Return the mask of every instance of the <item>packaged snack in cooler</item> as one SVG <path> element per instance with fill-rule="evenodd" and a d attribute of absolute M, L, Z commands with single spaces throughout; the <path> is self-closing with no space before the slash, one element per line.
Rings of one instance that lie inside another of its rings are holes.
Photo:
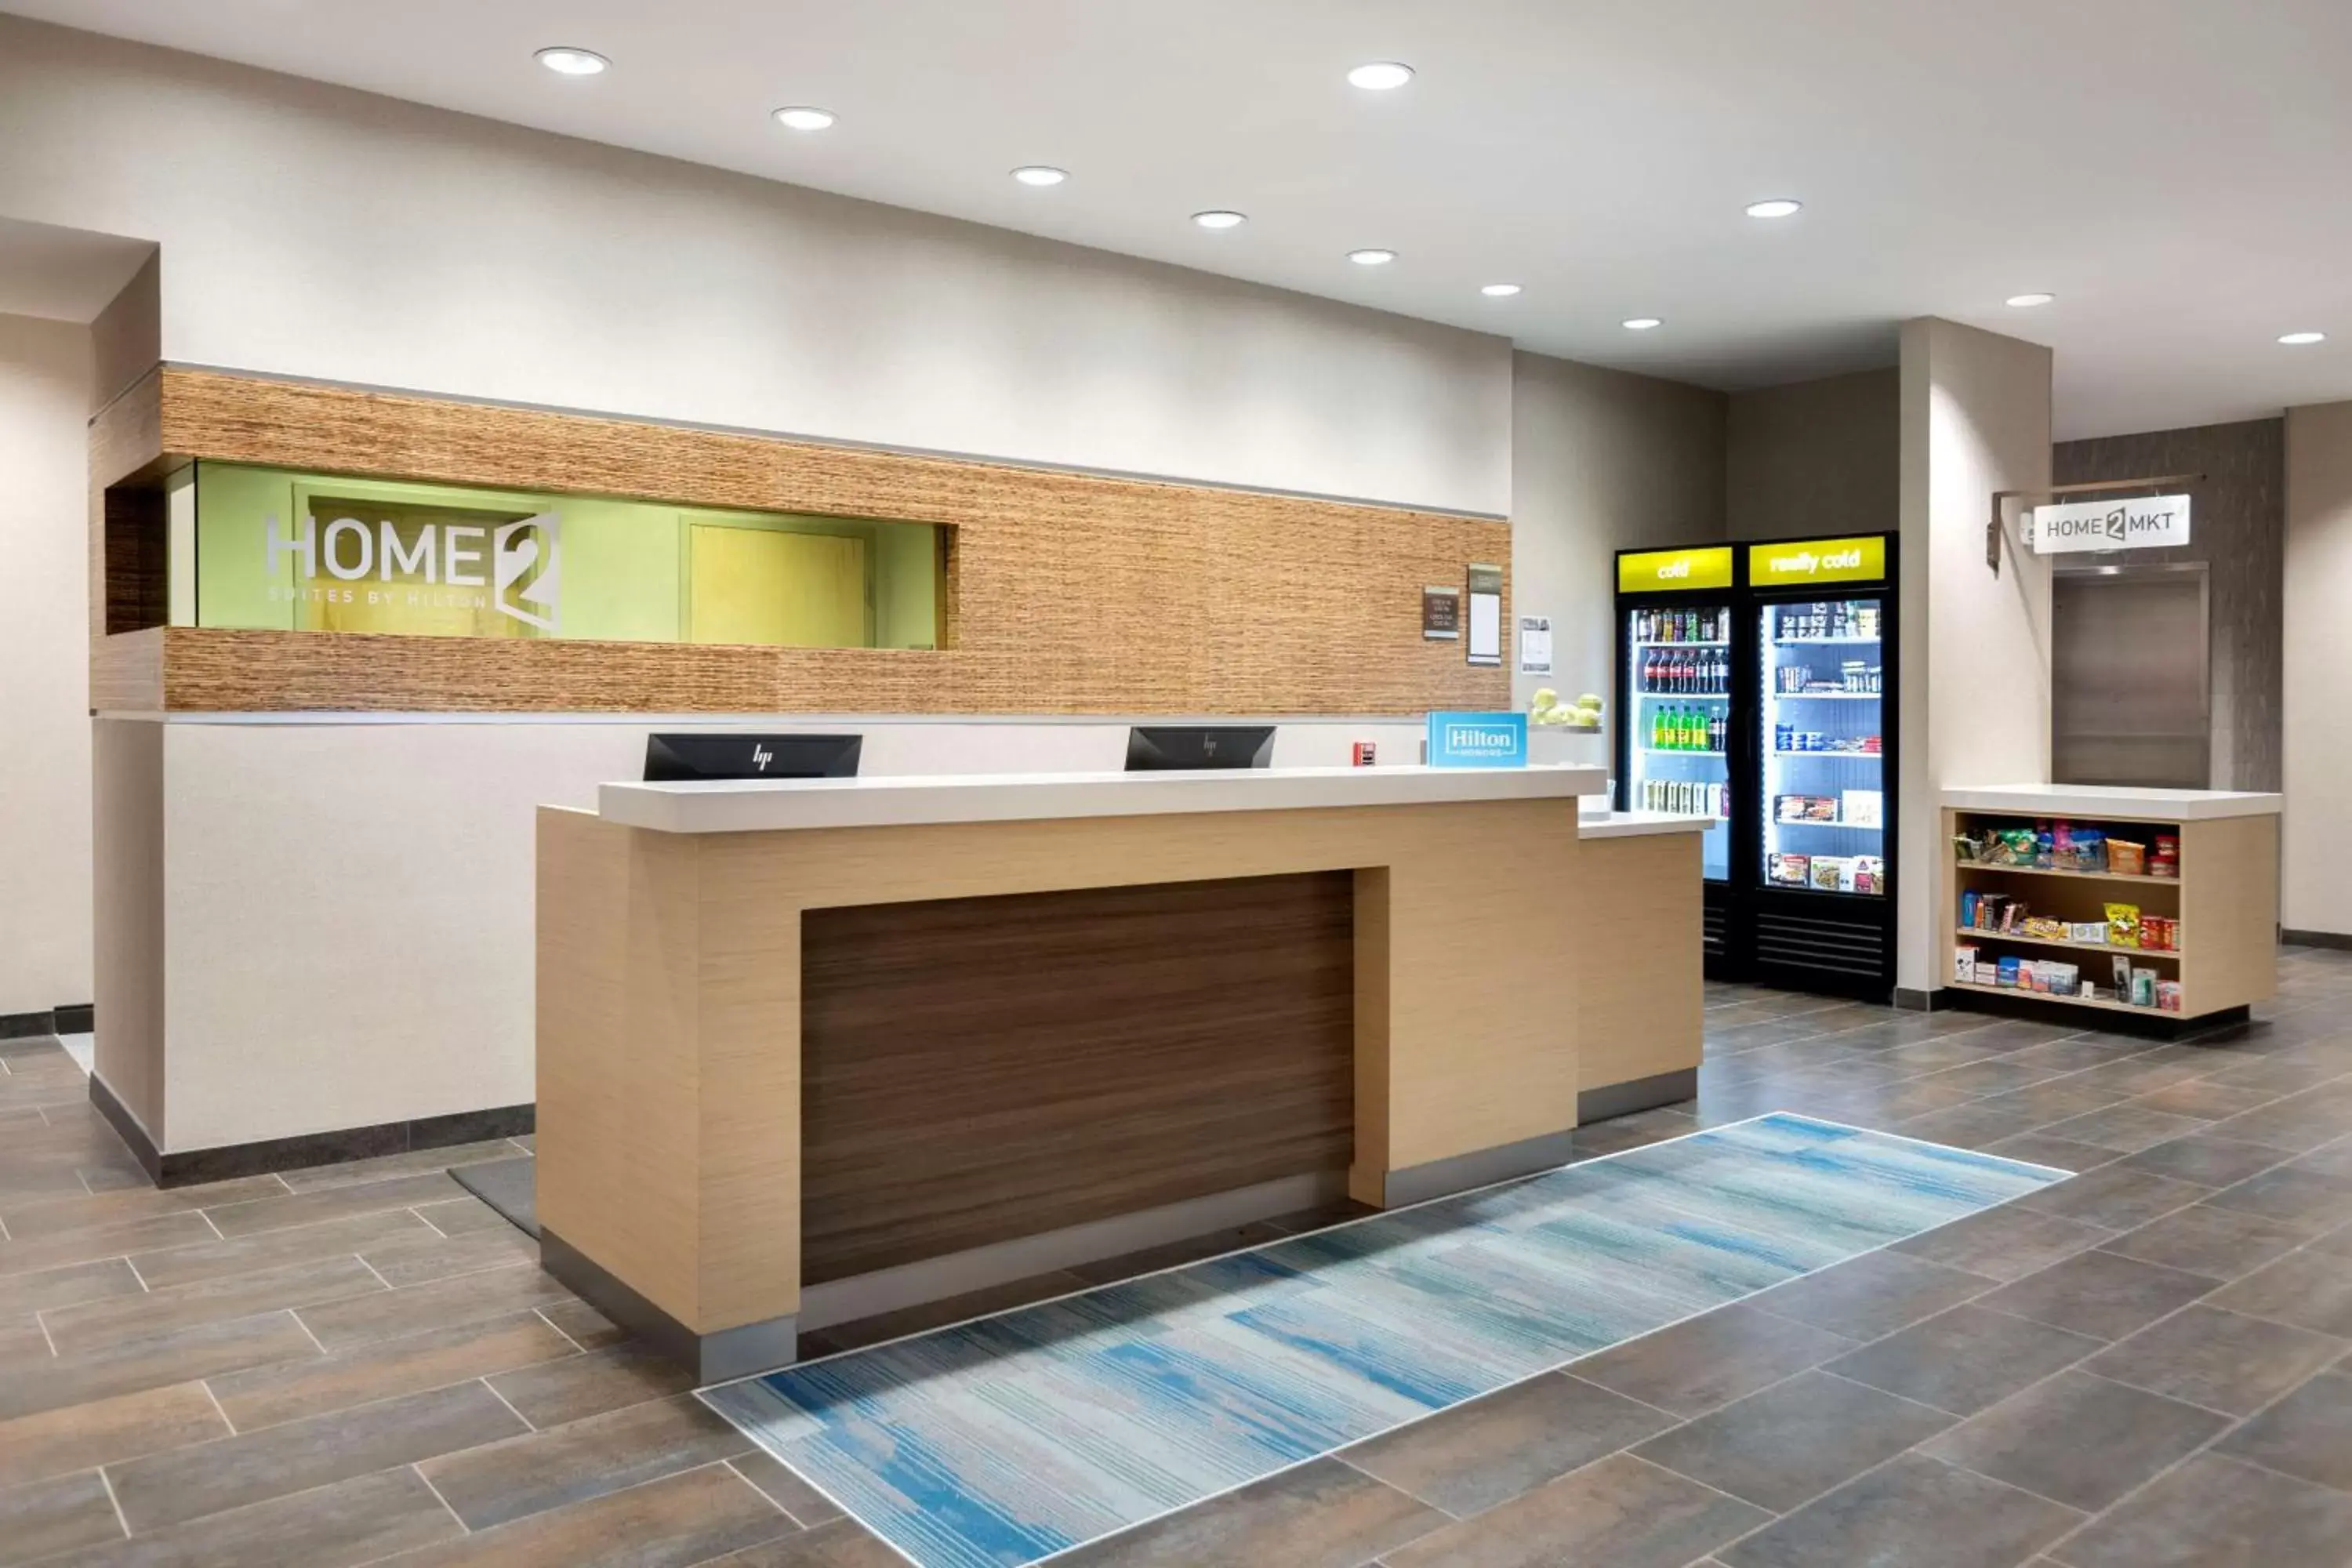
<path fill-rule="evenodd" d="M 1882 893 L 1885 889 L 1885 867 L 1883 858 L 1873 856 L 1853 857 L 1854 879 L 1853 890 L 1861 893 Z"/>
<path fill-rule="evenodd" d="M 2014 987 L 2019 984 L 2021 961 L 2012 956 L 2003 956 L 1997 963 L 1997 984 L 2007 987 Z"/>
<path fill-rule="evenodd" d="M 1770 858 L 1768 869 L 1770 880 L 1778 885 L 1803 887 L 1808 884 L 1810 858 L 1801 854 L 1773 854 Z"/>
<path fill-rule="evenodd" d="M 2157 975 L 2153 968 L 2135 967 L 2131 976 L 2131 1002 L 2136 1006 L 2152 1007 L 2156 1005 Z"/>
<path fill-rule="evenodd" d="M 1840 820 L 1856 826 L 1880 826 L 1883 821 L 1882 792 L 1875 790 L 1846 790 L 1841 794 Z"/>
<path fill-rule="evenodd" d="M 2157 1005 L 2160 1011 L 2178 1013 L 2181 1012 L 2181 985 L 2179 982 L 2171 980 L 2158 980 L 2156 984 Z"/>
<path fill-rule="evenodd" d="M 2144 845 L 2123 839 L 2111 838 L 2106 841 L 2108 858 L 2107 868 L 2111 872 L 2123 875 L 2142 875 L 2147 869 Z"/>
<path fill-rule="evenodd" d="M 1845 859 L 1840 857 L 1815 856 L 1811 862 L 1811 885 L 1817 889 L 1833 891 L 1841 890 L 1842 879 L 1851 875 Z"/>
<path fill-rule="evenodd" d="M 2109 945 L 2117 947 L 2136 948 L 2139 946 L 2140 910 L 2136 904 L 2109 902 L 2105 907 L 2107 919 Z"/>
<path fill-rule="evenodd" d="M 1975 945 L 1960 944 L 1955 949 L 1955 979 L 1961 984 L 1975 984 L 1978 979 L 1977 970 L 1979 950 Z"/>

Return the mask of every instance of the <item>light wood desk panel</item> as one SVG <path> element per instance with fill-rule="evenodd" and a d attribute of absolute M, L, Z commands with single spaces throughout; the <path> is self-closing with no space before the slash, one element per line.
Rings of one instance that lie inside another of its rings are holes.
<path fill-rule="evenodd" d="M 1569 889 L 1580 871 L 1572 798 L 695 835 L 625 828 L 583 814 L 549 810 L 541 816 L 541 1216 L 549 1230 L 697 1335 L 791 1317 L 801 1303 L 801 911 L 833 907 L 1339 870 L 1356 872 L 1356 1148 L 1349 1185 L 1361 1198 L 1382 1201 L 1394 1173 L 1562 1133 L 1575 1126 L 1580 1076 L 1577 1012 L 1555 1005 L 1541 978 L 1573 962 L 1578 932 Z"/>

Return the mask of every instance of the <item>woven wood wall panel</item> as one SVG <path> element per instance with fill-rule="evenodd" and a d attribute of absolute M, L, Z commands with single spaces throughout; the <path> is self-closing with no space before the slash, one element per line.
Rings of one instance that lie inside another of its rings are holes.
<path fill-rule="evenodd" d="M 166 368 L 161 378 L 161 444 L 168 454 L 334 473 L 953 525 L 952 647 L 934 652 L 409 637 L 173 628 L 166 645 L 166 703 L 174 709 L 1125 713 L 1370 713 L 1508 705 L 1508 672 L 1466 666 L 1459 643 L 1424 643 L 1418 629 L 1421 587 L 1461 584 L 1471 562 L 1508 566 L 1509 525 L 1500 521 L 1176 484 L 1059 472 Z"/>

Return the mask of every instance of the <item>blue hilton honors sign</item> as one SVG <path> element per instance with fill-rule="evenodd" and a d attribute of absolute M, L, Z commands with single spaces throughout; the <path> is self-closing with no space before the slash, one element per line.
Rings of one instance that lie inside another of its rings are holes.
<path fill-rule="evenodd" d="M 1528 765 L 1528 716 L 1519 712 L 1431 712 L 1427 719 L 1428 764 L 1434 767 L 1463 768 L 1517 768 Z"/>

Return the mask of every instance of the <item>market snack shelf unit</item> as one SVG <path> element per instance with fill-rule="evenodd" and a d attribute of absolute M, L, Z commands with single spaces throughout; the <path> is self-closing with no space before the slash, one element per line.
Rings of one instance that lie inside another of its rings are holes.
<path fill-rule="evenodd" d="M 1945 792 L 1941 883 L 1947 927 L 1940 982 L 1960 994 L 2029 999 L 2056 1007 L 2130 1014 L 2168 1022 L 2237 1016 L 2275 992 L 2278 894 L 2278 820 L 2275 805 L 2233 816 L 2211 813 L 2277 798 L 2210 792 L 2128 791 L 2047 786 L 2039 792 L 2009 788 Z M 2159 834 L 2177 837 L 2179 847 L 2178 877 L 1962 861 L 1954 848 L 1957 837 L 2062 819 L 2151 846 Z M 2110 968 L 2099 957 L 2120 954 L 2180 983 L 2180 1007 L 2176 1013 L 2107 998 L 2089 999 L 1958 980 L 1955 948 L 1977 945 L 1980 963 L 1990 957 L 2080 954 L 2083 977 L 2106 987 Z M 2081 924 L 2105 921 L 2108 903 L 2125 903 L 2179 921 L 2175 947 L 2135 948 L 1973 929 L 1957 923 L 1962 893 L 2007 893 L 2025 900 L 2032 912 Z"/>

